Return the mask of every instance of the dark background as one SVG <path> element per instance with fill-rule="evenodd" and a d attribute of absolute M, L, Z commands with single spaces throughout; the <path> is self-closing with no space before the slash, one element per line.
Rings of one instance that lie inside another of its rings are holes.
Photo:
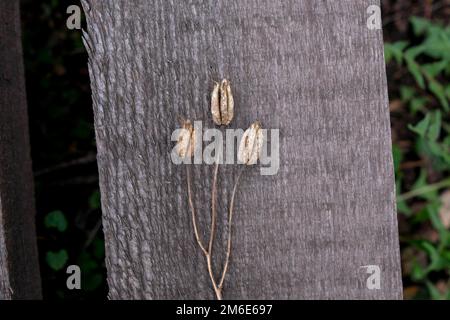
<path fill-rule="evenodd" d="M 89 77 L 87 67 L 87 55 L 81 40 L 80 30 L 70 30 L 66 28 L 67 6 L 74 4 L 81 5 L 76 1 L 52 0 L 54 1 L 22 1 L 21 7 L 23 40 L 33 166 L 35 177 L 38 245 L 44 298 L 57 299 L 88 299 L 92 298 L 105 299 L 107 294 L 106 280 L 106 270 L 104 264 L 104 244 L 101 226 L 100 196 L 98 188 L 98 175 L 95 156 L 96 151 Z M 67 291 L 65 265 L 78 264 L 82 271 L 82 290 Z"/>
<path fill-rule="evenodd" d="M 96 151 L 86 52 L 81 40 L 81 31 L 66 29 L 67 7 L 74 4 L 80 5 L 78 1 L 58 0 L 36 1 L 22 0 L 22 26 L 32 153 L 36 192 L 38 242 L 44 299 L 106 299 L 107 290 L 98 178 L 95 155 Z M 405 299 L 450 299 L 449 275 L 450 271 L 450 122 L 449 114 L 450 86 L 448 79 L 450 74 L 450 0 L 435 1 L 383 0 L 382 5 L 392 127 L 393 148 L 398 194 L 398 212 L 402 254 L 404 293 Z M 82 270 L 82 290 L 67 290 L 65 267 L 70 264 L 78 264 Z"/>

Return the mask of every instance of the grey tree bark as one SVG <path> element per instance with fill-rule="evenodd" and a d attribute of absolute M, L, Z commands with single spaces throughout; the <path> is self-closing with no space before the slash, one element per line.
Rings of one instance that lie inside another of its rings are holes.
<path fill-rule="evenodd" d="M 35 213 L 33 193 L 33 183 L 30 154 L 24 72 L 22 56 L 19 0 L 0 0 L 0 299 L 36 299 L 41 298 L 41 290 L 35 228 Z"/>
<path fill-rule="evenodd" d="M 369 5 L 380 5 L 378 0 L 310 1 L 306 0 L 152 1 L 89 0 L 84 2 L 88 31 L 84 36 L 88 51 L 96 132 L 110 299 L 214 299 L 203 256 L 195 241 L 187 201 L 185 168 L 171 163 L 172 131 L 179 127 L 178 116 L 203 121 L 204 127 L 214 128 L 209 109 L 209 98 L 214 82 L 224 78 L 231 79 L 235 101 L 235 118 L 231 124 L 233 128 L 246 128 L 257 118 L 265 128 L 280 129 L 280 170 L 275 176 L 261 176 L 257 167 L 245 169 L 236 201 L 232 256 L 224 290 L 224 299 L 400 299 L 402 292 L 387 90 L 381 30 L 370 30 L 366 24 Z M 214 268 L 218 276 L 225 252 L 227 204 L 240 165 L 228 165 L 220 169 L 218 239 L 215 246 Z M 201 236 L 206 240 L 209 230 L 212 166 L 194 165 L 194 202 L 199 214 Z M 372 290 L 366 286 L 368 265 L 378 266 L 381 271 L 381 288 Z"/>

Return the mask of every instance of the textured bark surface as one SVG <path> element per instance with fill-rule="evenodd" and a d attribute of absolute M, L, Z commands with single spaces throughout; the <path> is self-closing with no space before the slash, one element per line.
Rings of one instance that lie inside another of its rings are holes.
<path fill-rule="evenodd" d="M 35 214 L 33 192 L 33 184 L 29 144 L 28 127 L 24 73 L 22 55 L 19 4 L 19 0 L 0 0 L 0 299 L 36 299 L 41 297 L 41 290 L 37 252 L 35 226 Z"/>
<path fill-rule="evenodd" d="M 265 128 L 280 129 L 280 170 L 276 176 L 261 176 L 256 166 L 245 171 L 236 200 L 232 258 L 224 289 L 224 298 L 331 299 L 393 299 L 402 297 L 398 236 L 382 31 L 367 29 L 367 7 L 379 1 L 240 0 L 220 1 L 147 1 L 91 0 L 84 3 L 88 26 L 85 38 L 88 50 L 95 119 L 110 297 L 117 299 L 214 298 L 203 257 L 194 239 L 186 195 L 185 168 L 171 163 L 171 132 L 179 126 L 177 116 L 204 121 L 204 127 L 214 127 L 209 110 L 209 98 L 214 82 L 226 77 L 231 80 L 235 99 L 235 117 L 230 127 L 246 128 L 257 118 Z M 193 167 L 195 175 L 195 201 L 200 217 L 201 233 L 205 239 L 208 234 L 212 166 L 197 165 Z M 239 166 L 229 165 L 220 170 L 219 205 L 219 225 L 225 224 L 227 203 Z M 366 286 L 367 275 L 361 266 L 378 265 L 381 270 L 381 290 L 369 290 Z M 217 276 L 222 263 L 225 246 L 225 227 L 219 227 L 214 262 Z"/>

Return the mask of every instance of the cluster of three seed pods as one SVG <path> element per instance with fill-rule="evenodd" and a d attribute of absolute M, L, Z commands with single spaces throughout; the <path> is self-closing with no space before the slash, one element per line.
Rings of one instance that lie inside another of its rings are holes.
<path fill-rule="evenodd" d="M 234 116 L 234 100 L 230 83 L 226 78 L 219 83 L 216 83 L 211 94 L 211 111 L 213 120 L 216 125 L 223 126 L 229 125 Z M 256 163 L 261 153 L 264 137 L 260 123 L 256 121 L 245 131 L 240 143 L 238 150 L 238 161 L 247 165 L 252 165 Z M 178 155 L 182 158 L 193 156 L 195 143 L 195 132 L 190 120 L 185 120 L 182 125 L 184 129 L 178 138 L 177 147 Z"/>

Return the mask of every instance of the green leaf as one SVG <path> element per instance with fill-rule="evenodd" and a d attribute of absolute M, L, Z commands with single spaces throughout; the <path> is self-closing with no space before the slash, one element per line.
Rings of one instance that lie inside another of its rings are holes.
<path fill-rule="evenodd" d="M 405 215 L 406 216 L 411 216 L 413 212 L 412 212 L 411 208 L 409 208 L 405 201 L 401 201 L 403 200 L 397 202 L 397 211 Z"/>
<path fill-rule="evenodd" d="M 410 21 L 412 25 L 414 34 L 417 36 L 423 35 L 430 27 L 431 26 L 431 22 L 428 20 L 423 18 L 415 17 L 411 17 Z"/>
<path fill-rule="evenodd" d="M 82 288 L 89 291 L 97 288 L 103 281 L 103 277 L 100 271 L 100 265 L 89 252 L 83 251 L 80 255 L 78 259 L 78 263 L 83 271 L 82 282 Z M 102 261 L 104 259 L 99 259 Z"/>
<path fill-rule="evenodd" d="M 94 191 L 89 198 L 89 207 L 92 209 L 96 209 L 100 208 L 101 204 L 100 192 L 98 191 Z"/>
<path fill-rule="evenodd" d="M 395 144 L 393 144 L 392 147 L 393 157 L 394 167 L 396 174 L 399 172 L 400 164 L 403 158 L 403 155 L 401 149 Z"/>
<path fill-rule="evenodd" d="M 400 89 L 400 93 L 401 99 L 403 102 L 407 102 L 411 100 L 415 95 L 415 91 L 416 92 L 414 88 L 410 86 L 401 86 Z"/>
<path fill-rule="evenodd" d="M 438 289 L 429 281 L 426 281 L 426 285 L 430 294 L 431 298 L 434 300 L 443 300 L 444 298 L 440 293 Z"/>
<path fill-rule="evenodd" d="M 443 224 L 440 218 L 439 214 L 439 210 L 440 204 L 435 202 L 436 203 L 431 203 L 426 206 L 426 209 L 430 220 L 434 228 L 438 231 L 441 242 L 442 245 L 446 245 L 448 241 L 448 232 L 446 228 Z"/>
<path fill-rule="evenodd" d="M 436 62 L 422 65 L 422 68 L 432 77 L 434 77 L 438 76 L 441 72 L 445 70 L 448 64 L 448 62 L 444 60 L 443 60 Z"/>
<path fill-rule="evenodd" d="M 447 264 L 444 259 L 442 259 L 438 251 L 434 246 L 430 245 L 433 249 L 429 253 L 429 257 L 431 260 L 431 262 L 427 269 L 428 272 L 436 271 L 440 271 L 446 269 L 447 265 Z"/>
<path fill-rule="evenodd" d="M 412 187 L 412 191 L 413 190 L 425 187 L 427 184 L 427 175 L 426 170 L 422 168 L 420 172 L 419 176 L 415 182 Z"/>
<path fill-rule="evenodd" d="M 56 252 L 48 251 L 46 255 L 46 261 L 47 263 L 53 270 L 58 271 L 62 269 L 66 264 L 68 260 L 68 255 L 67 251 L 63 249 L 63 250 L 58 251 Z"/>
<path fill-rule="evenodd" d="M 444 152 L 440 144 L 432 140 L 428 140 L 427 143 L 429 149 L 432 155 L 436 157 L 442 157 Z"/>
<path fill-rule="evenodd" d="M 431 118 L 431 113 L 427 113 L 424 119 L 422 119 L 419 123 L 414 126 L 410 125 L 408 125 L 408 128 L 412 131 L 416 133 L 421 137 L 425 137 L 425 135 L 427 131 L 430 124 Z"/>
<path fill-rule="evenodd" d="M 434 141 L 430 140 L 426 140 L 420 137 L 417 142 L 421 141 L 417 145 L 419 153 L 432 160 L 433 171 L 434 170 L 438 172 L 448 170 L 448 166 L 450 163 L 446 163 L 447 160 L 450 160 L 448 156 L 449 156 L 449 151 L 445 150 L 444 145 Z"/>
<path fill-rule="evenodd" d="M 432 271 L 437 271 L 442 269 L 446 265 L 443 262 L 437 249 L 433 244 L 428 241 L 424 240 L 421 240 L 419 244 L 419 248 L 426 252 L 431 262 L 429 266 L 426 269 L 426 273 L 428 273 Z"/>
<path fill-rule="evenodd" d="M 412 211 L 408 206 L 404 200 L 400 200 L 400 196 L 402 188 L 401 187 L 402 182 L 399 176 L 400 175 L 396 175 L 396 183 L 395 183 L 397 199 L 397 211 L 407 216 L 411 216 L 413 212 Z"/>
<path fill-rule="evenodd" d="M 447 147 L 450 147 L 450 135 L 446 137 L 445 137 L 443 141 L 443 145 Z"/>
<path fill-rule="evenodd" d="M 394 58 L 399 66 L 402 62 L 403 58 L 403 50 L 408 46 L 408 42 L 404 41 L 397 41 L 399 42 L 391 43 L 385 43 L 384 47 L 385 59 L 386 63 L 388 63 Z"/>
<path fill-rule="evenodd" d="M 429 126 L 427 137 L 432 141 L 437 141 L 440 135 L 441 129 L 441 121 L 442 119 L 441 112 L 438 110 L 432 114 L 432 118 L 431 122 Z"/>
<path fill-rule="evenodd" d="M 427 173 L 426 169 L 422 168 L 420 172 L 419 176 L 413 185 L 411 189 L 413 192 L 413 190 L 422 189 L 426 188 L 428 186 L 427 179 Z M 417 196 L 424 199 L 429 200 L 435 200 L 438 198 L 438 194 L 436 190 L 427 190 L 427 192 L 424 192 Z"/>
<path fill-rule="evenodd" d="M 102 284 L 103 280 L 103 276 L 99 273 L 94 273 L 96 274 L 89 274 L 82 278 L 83 281 L 82 286 L 85 290 L 90 291 L 92 291 L 96 289 Z"/>
<path fill-rule="evenodd" d="M 405 59 L 408 60 L 415 62 L 415 58 L 422 54 L 426 49 L 426 47 L 422 44 L 414 47 L 412 47 L 405 51 L 404 56 Z"/>
<path fill-rule="evenodd" d="M 389 48 L 387 43 L 385 43 L 384 50 L 385 63 L 388 64 L 391 62 L 393 55 L 392 51 L 390 47 Z"/>
<path fill-rule="evenodd" d="M 407 58 L 406 60 L 407 64 L 407 67 L 409 71 L 413 76 L 421 89 L 425 89 L 425 81 L 423 76 L 420 70 L 420 66 L 412 59 Z"/>
<path fill-rule="evenodd" d="M 416 212 L 412 218 L 411 223 L 413 225 L 419 225 L 429 221 L 429 215 L 426 209 L 427 208 L 423 208 Z"/>
<path fill-rule="evenodd" d="M 442 255 L 443 258 L 450 262 L 450 251 L 447 250 L 443 250 L 441 255 Z"/>
<path fill-rule="evenodd" d="M 416 97 L 418 98 L 414 98 L 411 100 L 409 105 L 412 115 L 414 115 L 419 111 L 424 111 L 426 105 L 429 101 L 430 100 L 426 97 Z"/>
<path fill-rule="evenodd" d="M 450 58 L 450 37 L 446 35 L 441 29 L 437 28 L 429 28 L 433 31 L 423 44 L 424 48 L 425 48 L 423 52 L 428 56 L 438 60 L 443 59 L 448 61 Z"/>
<path fill-rule="evenodd" d="M 426 270 L 415 261 L 413 261 L 412 264 L 411 276 L 414 281 L 420 281 L 425 278 L 426 274 Z"/>
<path fill-rule="evenodd" d="M 432 93 L 437 97 L 440 103 L 443 107 L 445 111 L 449 111 L 450 109 L 449 104 L 446 97 L 446 93 L 444 88 L 441 84 L 436 81 L 433 81 L 429 83 L 429 88 Z"/>
<path fill-rule="evenodd" d="M 96 260 L 95 261 L 89 252 L 83 251 L 78 258 L 78 264 L 83 271 L 83 273 L 90 273 L 96 270 L 99 266 Z"/>
<path fill-rule="evenodd" d="M 48 228 L 56 228 L 58 231 L 63 232 L 67 229 L 68 224 L 65 216 L 63 212 L 58 210 L 51 212 L 47 214 L 44 220 L 44 225 Z"/>
<path fill-rule="evenodd" d="M 443 159 L 443 161 L 446 165 L 446 169 L 448 169 L 450 166 L 450 152 L 447 152 L 442 155 Z"/>

